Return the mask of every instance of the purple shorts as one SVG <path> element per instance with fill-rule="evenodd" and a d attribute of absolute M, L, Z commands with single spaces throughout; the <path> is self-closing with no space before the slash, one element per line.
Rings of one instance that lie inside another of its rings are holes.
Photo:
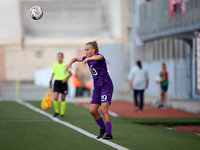
<path fill-rule="evenodd" d="M 97 104 L 101 105 L 101 103 L 106 103 L 107 101 L 110 105 L 111 103 L 111 102 L 113 91 L 113 86 L 112 82 L 108 82 L 110 83 L 107 83 L 102 86 L 94 86 L 94 88 L 92 98 L 92 102 L 91 100 L 90 104 Z"/>

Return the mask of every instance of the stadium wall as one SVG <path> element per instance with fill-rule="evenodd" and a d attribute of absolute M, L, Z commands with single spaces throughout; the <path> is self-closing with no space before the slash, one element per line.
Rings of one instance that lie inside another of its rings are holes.
<path fill-rule="evenodd" d="M 15 81 L 17 72 L 21 73 L 20 74 L 20 80 L 22 81 L 26 81 L 33 82 L 34 72 L 36 70 L 40 68 L 47 67 L 51 67 L 53 63 L 53 62 L 57 61 L 57 53 L 59 52 L 63 52 L 65 57 L 64 56 L 64 61 L 69 61 L 71 58 L 76 56 L 76 49 L 66 48 L 40 48 L 42 49 L 27 48 L 26 50 L 22 49 L 18 50 L 7 49 L 4 51 L 5 55 L 5 81 Z"/>
<path fill-rule="evenodd" d="M 155 71 L 160 70 L 160 64 L 165 61 L 170 78 L 169 89 L 167 93 L 169 98 L 173 98 L 181 100 L 186 99 L 200 99 L 199 92 L 197 88 L 197 73 L 195 49 L 196 51 L 197 46 L 194 42 L 196 38 L 194 34 L 200 30 L 198 14 L 200 1 L 196 0 L 185 1 L 185 13 L 183 14 L 181 13 L 179 8 L 175 11 L 174 16 L 169 20 L 169 3 L 166 1 L 154 0 L 146 3 L 142 3 L 138 8 L 134 10 L 134 14 L 133 18 L 137 31 L 132 34 L 134 39 L 133 44 L 135 49 L 132 55 L 135 61 L 139 59 L 143 61 L 144 66 L 150 70 L 150 86 L 146 93 L 151 96 L 155 96 L 159 89 L 157 89 L 155 82 Z M 132 2 L 139 2 L 139 0 L 135 1 Z M 138 57 L 139 54 L 142 57 Z"/>
<path fill-rule="evenodd" d="M 69 61 L 69 59 L 77 55 L 79 50 L 82 50 L 86 42 L 98 39 L 98 43 L 100 44 L 102 53 L 108 58 L 110 67 L 110 74 L 116 87 L 115 91 L 119 92 L 127 92 L 129 91 L 127 78 L 129 70 L 129 41 L 130 43 L 129 33 L 131 26 L 131 20 L 130 15 L 131 11 L 130 6 L 130 0 L 113 0 L 105 1 L 103 6 L 101 0 L 97 0 L 91 3 L 89 0 L 82 1 L 64 1 L 60 2 L 56 1 L 51 1 L 47 6 L 48 0 L 40 0 L 36 2 L 32 1 L 18 0 L 1 0 L 0 4 L 2 8 L 0 11 L 0 17 L 5 21 L 0 24 L 0 44 L 2 47 L 4 54 L 4 63 L 5 73 L 4 79 L 5 83 L 16 81 L 16 74 L 20 72 L 20 81 L 25 82 L 33 82 L 34 78 L 34 72 L 41 68 L 50 67 L 55 60 L 56 62 L 56 54 L 61 51 L 65 53 L 65 61 Z M 27 10 L 35 3 L 40 4 L 45 6 L 45 11 L 42 20 L 38 21 L 31 20 Z M 50 3 L 60 7 L 61 6 L 67 6 L 72 2 L 73 4 L 73 8 L 83 8 L 84 7 L 79 7 L 79 2 L 90 7 L 88 12 L 83 9 L 79 9 L 78 14 L 76 13 L 76 9 L 72 10 L 72 15 L 70 14 L 70 7 L 66 12 L 57 10 L 53 17 L 46 12 L 51 12 L 51 7 Z M 75 16 L 80 14 L 83 14 L 78 17 L 84 19 L 83 15 L 89 15 L 87 21 L 91 21 L 90 25 L 95 25 L 89 27 L 87 22 L 82 24 L 80 20 Z M 78 31 L 83 31 L 83 33 L 75 32 L 77 27 L 81 27 Z M 72 24 L 63 19 L 66 15 L 69 20 Z M 118 64 L 121 68 L 117 70 L 114 64 Z M 54 19 L 58 20 L 56 24 L 53 23 Z M 99 18 L 96 20 L 91 20 L 91 18 Z M 92 13 L 94 8 L 98 8 Z M 98 17 L 91 17 L 91 15 L 94 15 Z M 41 28 L 37 28 L 39 23 Z M 82 30 L 86 27 L 87 25 L 87 30 Z M 71 34 L 66 34 L 69 30 Z M 107 10 L 103 10 L 104 7 Z M 80 11 L 84 11 L 84 14 Z M 61 3 L 65 5 L 60 5 Z"/>
<path fill-rule="evenodd" d="M 22 33 L 21 22 L 19 5 L 18 1 L 14 0 L 1 0 L 0 3 L 1 8 L 0 11 L 0 16 L 1 20 L 0 27 L 0 46 L 17 46 L 21 45 Z"/>
<path fill-rule="evenodd" d="M 187 99 L 191 97 L 192 91 L 191 87 L 192 81 L 191 63 L 192 57 L 192 51 L 189 45 L 183 41 L 181 40 L 166 38 L 167 39 L 158 39 L 146 42 L 141 46 L 137 46 L 135 53 L 135 60 L 141 60 L 143 63 L 143 67 L 148 70 L 149 76 L 149 86 L 147 90 L 146 89 L 145 94 L 152 96 L 159 97 L 160 90 L 160 86 L 155 83 L 155 78 L 157 77 L 161 70 L 161 64 L 165 62 L 167 70 L 169 77 L 169 84 L 167 94 L 167 98 L 169 99 L 173 98 L 180 99 Z"/>

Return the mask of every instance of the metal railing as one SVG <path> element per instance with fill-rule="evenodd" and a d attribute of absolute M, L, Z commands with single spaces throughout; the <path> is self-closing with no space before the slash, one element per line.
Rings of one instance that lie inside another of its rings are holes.
<path fill-rule="evenodd" d="M 186 11 L 183 15 L 180 11 L 180 9 L 177 5 L 176 11 L 171 19 L 169 19 L 169 1 L 167 0 L 154 0 L 152 1 L 147 3 L 140 6 L 139 10 L 139 14 L 140 26 L 137 30 L 137 32 L 139 36 L 144 38 L 146 36 L 153 35 L 154 33 L 154 36 L 150 36 L 155 38 L 156 36 L 158 37 L 160 35 L 164 36 L 170 29 L 170 34 L 176 34 L 177 32 L 190 31 L 196 30 L 199 28 L 200 30 L 200 0 L 187 0 L 185 3 L 186 7 Z"/>

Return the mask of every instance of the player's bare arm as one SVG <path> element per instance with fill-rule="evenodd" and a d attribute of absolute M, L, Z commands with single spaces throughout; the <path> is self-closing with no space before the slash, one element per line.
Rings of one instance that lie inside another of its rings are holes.
<path fill-rule="evenodd" d="M 85 66 L 89 60 L 103 60 L 103 56 L 101 55 L 96 55 L 89 57 L 84 60 L 83 63 Z"/>
<path fill-rule="evenodd" d="M 82 57 L 75 57 L 77 58 L 73 58 L 68 64 L 63 67 L 63 69 L 64 67 L 67 72 L 69 68 L 73 69 L 72 66 L 73 63 L 77 61 L 80 62 L 82 62 Z"/>
<path fill-rule="evenodd" d="M 161 79 L 162 80 L 156 81 L 156 83 L 160 83 L 164 81 L 166 78 L 164 75 Z"/>
<path fill-rule="evenodd" d="M 163 76 L 160 81 L 160 83 L 164 81 L 166 78 L 167 77 Z"/>

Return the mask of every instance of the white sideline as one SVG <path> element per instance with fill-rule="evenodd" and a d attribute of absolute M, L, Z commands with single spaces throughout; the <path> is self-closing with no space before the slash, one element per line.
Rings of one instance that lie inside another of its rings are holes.
<path fill-rule="evenodd" d="M 97 139 L 96 136 L 84 130 L 69 123 L 61 120 L 52 116 L 53 115 L 49 114 L 46 112 L 32 105 L 21 100 L 17 100 L 16 102 L 29 108 L 35 111 L 48 117 L 54 121 L 62 124 L 72 129 L 76 130 L 76 131 L 85 135 L 96 140 L 108 145 L 114 148 L 121 150 L 130 150 L 126 148 L 114 143 L 110 141 L 101 139 Z"/>
<path fill-rule="evenodd" d="M 112 116 L 117 117 L 119 116 L 115 113 L 111 111 L 109 111 L 109 114 Z"/>

